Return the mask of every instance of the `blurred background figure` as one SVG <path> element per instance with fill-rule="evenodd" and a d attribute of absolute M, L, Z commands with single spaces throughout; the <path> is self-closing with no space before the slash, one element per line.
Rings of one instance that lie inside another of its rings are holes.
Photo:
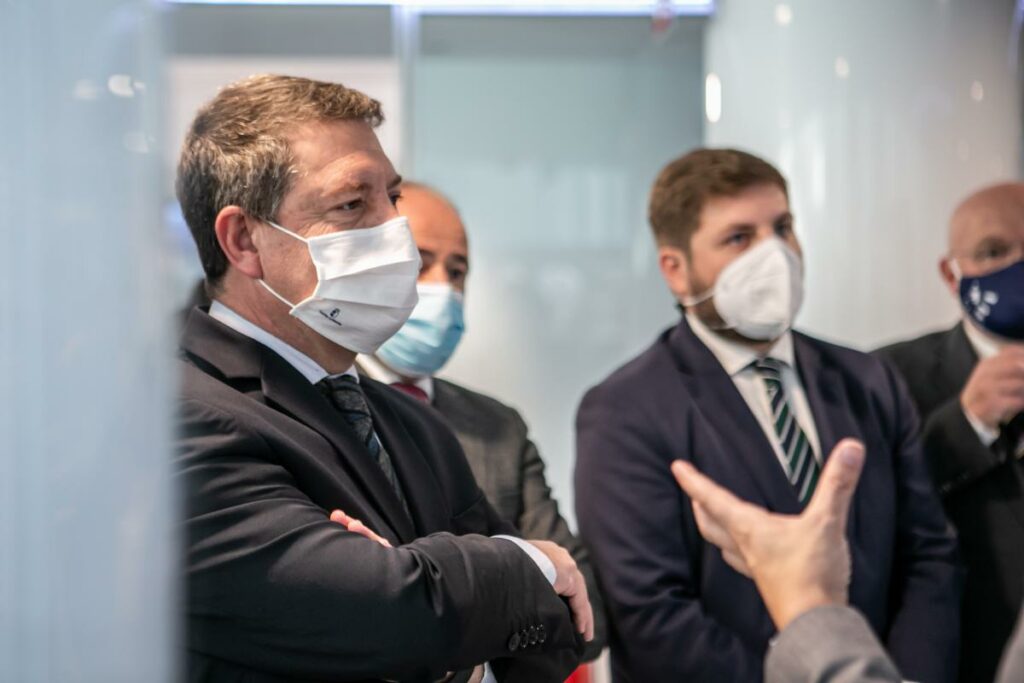
<path fill-rule="evenodd" d="M 884 348 L 879 353 L 893 362 L 905 379 L 923 420 L 923 442 L 934 482 L 942 494 L 947 514 L 957 528 L 967 572 L 962 612 L 960 682 L 991 681 L 1024 599 L 1024 442 L 1024 183 L 1009 183 L 988 187 L 970 196 L 957 207 L 949 223 L 948 253 L 940 262 L 940 275 L 962 310 L 962 320 L 950 329 Z"/>
<path fill-rule="evenodd" d="M 500 515 L 518 528 L 525 538 L 550 540 L 571 552 L 586 580 L 595 619 L 595 639 L 586 644 L 585 661 L 597 658 L 605 644 L 604 609 L 586 550 L 562 517 L 544 475 L 545 466 L 519 412 L 492 397 L 433 376 L 445 366 L 459 344 L 464 330 L 463 305 L 470 265 L 468 243 L 463 223 L 455 206 L 439 192 L 421 184 L 404 182 L 397 208 L 407 218 L 423 262 L 418 281 L 419 302 L 409 321 L 373 355 L 358 357 L 360 371 L 435 407 L 457 436 L 479 485 Z"/>

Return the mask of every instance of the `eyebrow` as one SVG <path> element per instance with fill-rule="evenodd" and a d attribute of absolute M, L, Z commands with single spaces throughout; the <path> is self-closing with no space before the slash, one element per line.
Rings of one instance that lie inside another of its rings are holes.
<path fill-rule="evenodd" d="M 342 194 L 352 192 L 364 192 L 372 185 L 364 179 L 359 179 L 351 182 L 344 180 L 335 185 L 331 185 L 317 195 L 322 199 L 328 199 L 337 194 Z M 403 181 L 402 177 L 396 174 L 387 185 L 389 191 L 399 186 Z"/>
<path fill-rule="evenodd" d="M 729 224 L 726 226 L 725 230 L 740 229 L 738 228 L 747 229 L 753 228 L 756 224 L 748 222 L 738 222 Z M 774 225 L 786 220 L 793 220 L 793 214 L 789 210 L 778 215 L 772 220 L 772 224 Z"/>

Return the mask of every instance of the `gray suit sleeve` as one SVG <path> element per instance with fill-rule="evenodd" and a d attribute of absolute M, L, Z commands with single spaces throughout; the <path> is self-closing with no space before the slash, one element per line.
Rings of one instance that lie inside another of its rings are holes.
<path fill-rule="evenodd" d="M 767 654 L 765 665 L 765 683 L 899 683 L 903 679 L 864 619 L 853 607 L 827 606 L 811 610 L 798 617 L 777 636 Z"/>
<path fill-rule="evenodd" d="M 1008 644 L 1004 651 L 998 674 L 996 679 L 997 683 L 1012 683 L 1024 681 L 1024 609 L 1018 619 L 1018 623 Z"/>
<path fill-rule="evenodd" d="M 553 499 L 544 474 L 545 466 L 533 441 L 525 439 L 521 461 L 522 465 L 522 513 L 517 523 L 523 538 L 550 540 L 569 551 L 584 577 L 594 616 L 594 639 L 586 644 L 582 659 L 587 662 L 596 659 L 606 645 L 607 629 L 604 605 L 589 556 L 584 545 L 570 530 L 567 523 L 559 513 L 557 502 Z M 521 427 L 525 433 L 526 428 L 520 417 Z"/>

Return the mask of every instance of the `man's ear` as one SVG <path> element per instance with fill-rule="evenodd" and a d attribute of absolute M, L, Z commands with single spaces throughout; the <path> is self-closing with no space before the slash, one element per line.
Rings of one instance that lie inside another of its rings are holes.
<path fill-rule="evenodd" d="M 954 271 L 951 259 L 947 257 L 943 257 L 938 263 L 940 275 L 950 291 L 954 296 L 959 297 L 959 285 L 957 276 Z"/>
<path fill-rule="evenodd" d="M 689 260 L 684 250 L 678 247 L 667 245 L 659 245 L 658 250 L 658 260 L 659 268 L 670 290 L 679 301 L 691 295 L 689 283 Z"/>
<path fill-rule="evenodd" d="M 240 207 L 231 205 L 224 208 L 217 214 L 214 227 L 218 242 L 230 265 L 243 274 L 254 279 L 261 279 L 263 275 L 258 249 L 253 238 L 253 230 L 258 223 L 246 214 Z"/>

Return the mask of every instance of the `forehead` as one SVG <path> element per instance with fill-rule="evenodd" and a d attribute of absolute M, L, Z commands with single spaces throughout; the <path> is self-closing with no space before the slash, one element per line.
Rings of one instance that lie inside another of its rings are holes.
<path fill-rule="evenodd" d="M 415 187 L 403 189 L 402 198 L 398 204 L 398 211 L 408 218 L 411 231 L 418 245 L 424 247 L 445 244 L 465 249 L 466 241 L 465 229 L 459 213 L 449 202 L 432 192 Z"/>
<path fill-rule="evenodd" d="M 949 246 L 952 251 L 960 251 L 969 250 L 983 241 L 995 238 L 1013 241 L 1024 241 L 1024 206 L 993 202 L 979 203 L 965 205 L 955 213 L 950 227 Z"/>
<path fill-rule="evenodd" d="M 307 124 L 300 126 L 287 137 L 297 173 L 294 188 L 320 191 L 325 193 L 350 189 L 356 186 L 370 185 L 381 182 L 390 183 L 396 175 L 393 166 L 381 147 L 376 135 L 370 125 L 361 121 L 340 121 Z"/>
<path fill-rule="evenodd" d="M 706 227 L 713 228 L 737 224 L 756 223 L 766 221 L 774 221 L 779 215 L 789 211 L 789 203 L 785 192 L 775 184 L 760 184 L 745 189 L 736 194 L 727 196 L 713 196 L 706 200 L 701 209 L 699 230 Z"/>

